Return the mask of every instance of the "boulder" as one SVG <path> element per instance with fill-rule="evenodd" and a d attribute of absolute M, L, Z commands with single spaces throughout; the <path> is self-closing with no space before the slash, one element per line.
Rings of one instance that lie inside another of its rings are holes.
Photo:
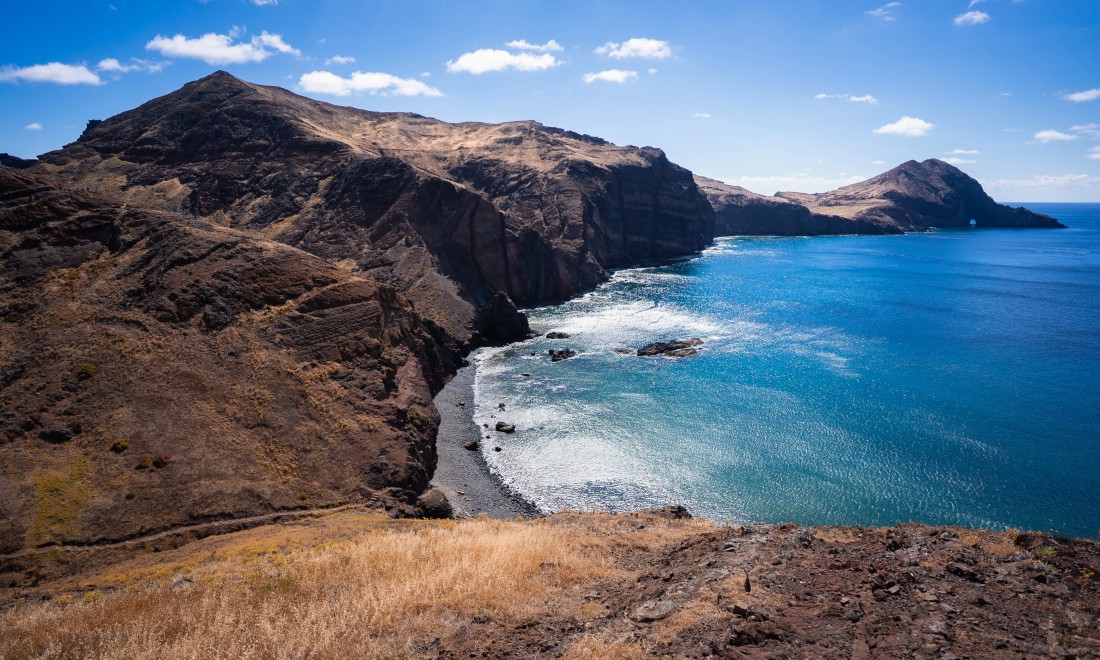
<path fill-rule="evenodd" d="M 643 347 L 636 352 L 639 357 L 644 357 L 663 356 L 676 358 L 692 356 L 698 352 L 697 347 L 703 344 L 703 340 L 696 338 L 684 340 L 676 340 L 668 342 L 654 342 Z"/>

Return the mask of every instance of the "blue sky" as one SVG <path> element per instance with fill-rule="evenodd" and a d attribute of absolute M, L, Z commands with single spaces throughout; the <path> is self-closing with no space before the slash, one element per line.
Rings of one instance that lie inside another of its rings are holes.
<path fill-rule="evenodd" d="M 160 2 L 129 0 L 44 1 L 6 6 L 0 49 L 0 150 L 29 158 L 77 139 L 87 119 L 109 117 L 220 68 L 257 83 L 278 85 L 323 101 L 375 110 L 410 111 L 450 121 L 500 121 L 528 119 L 600 136 L 617 143 L 663 147 L 671 159 L 699 173 L 770 194 L 777 190 L 820 191 L 870 176 L 908 159 L 946 158 L 977 178 L 1000 201 L 1100 201 L 1100 0 L 911 0 L 900 2 L 832 0 L 730 0 L 710 2 L 463 0 L 176 0 Z"/>

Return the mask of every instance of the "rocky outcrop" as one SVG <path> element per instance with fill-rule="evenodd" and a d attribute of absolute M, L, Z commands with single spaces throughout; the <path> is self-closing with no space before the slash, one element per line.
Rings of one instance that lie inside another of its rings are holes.
<path fill-rule="evenodd" d="M 1065 228 L 1062 224 L 1053 218 L 1021 208 L 1014 208 L 998 204 L 986 194 L 978 182 L 957 168 L 941 160 L 931 159 L 921 162 L 909 161 L 889 171 L 865 181 L 820 194 L 778 193 L 777 197 L 788 199 L 806 206 L 811 212 L 840 216 L 855 221 L 863 221 L 907 231 L 935 228 L 960 228 L 972 225 L 981 228 Z"/>
<path fill-rule="evenodd" d="M 637 356 L 642 357 L 654 357 L 661 356 L 674 358 L 689 357 L 698 353 L 698 347 L 704 344 L 703 339 L 695 338 L 683 340 L 675 340 L 667 342 L 655 342 L 638 349 Z"/>
<path fill-rule="evenodd" d="M 115 540 L 205 521 L 387 498 L 411 505 L 427 484 L 435 462 L 434 438 L 438 417 L 431 399 L 452 371 L 459 356 L 448 351 L 444 331 L 415 312 L 409 301 L 390 285 L 371 281 L 298 249 L 186 217 L 128 206 L 107 196 L 66 189 L 14 170 L 0 167 L 0 476 L 0 554 L 47 544 L 81 544 Z"/>
<path fill-rule="evenodd" d="M 899 229 L 867 221 L 814 212 L 797 202 L 779 197 L 770 197 L 751 192 L 747 189 L 696 175 L 695 180 L 700 189 L 707 197 L 715 211 L 715 236 L 755 235 L 776 236 L 808 236 L 854 234 L 880 234 L 901 233 Z"/>
<path fill-rule="evenodd" d="M 75 186 L 109 192 L 138 205 L 183 212 L 297 247 L 396 287 L 413 301 L 419 313 L 441 326 L 459 347 L 484 339 L 505 340 L 523 337 L 529 330 L 514 308 L 562 299 L 604 281 L 607 269 L 691 254 L 712 239 L 714 213 L 686 170 L 671 163 L 659 149 L 615 146 L 602 140 L 529 122 L 452 124 L 411 114 L 370 112 L 312 101 L 279 88 L 253 85 L 220 71 L 140 107 L 89 126 L 77 142 L 45 155 L 32 169 Z"/>

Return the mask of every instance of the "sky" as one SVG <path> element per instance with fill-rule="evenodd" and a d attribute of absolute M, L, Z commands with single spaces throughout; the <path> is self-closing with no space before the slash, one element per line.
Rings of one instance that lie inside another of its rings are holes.
<path fill-rule="evenodd" d="M 1100 0 L 734 0 L 657 2 L 648 0 L 161 0 L 42 0 L 8 5 L 0 32 L 0 151 L 30 158 L 76 140 L 88 120 L 107 118 L 220 69 L 252 82 L 277 86 L 326 102 L 380 111 L 409 111 L 449 121 L 533 120 L 627 144 L 661 147 L 673 161 L 695 172 L 767 194 L 782 190 L 819 192 L 870 177 L 909 159 L 944 158 L 978 179 L 998 202 L 1100 202 Z"/>

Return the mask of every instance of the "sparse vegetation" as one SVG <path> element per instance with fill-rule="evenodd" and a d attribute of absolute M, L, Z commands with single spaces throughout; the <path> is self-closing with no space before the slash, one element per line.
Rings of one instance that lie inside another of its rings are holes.
<path fill-rule="evenodd" d="M 33 474 L 31 480 L 35 487 L 35 518 L 28 540 L 31 545 L 39 545 L 53 539 L 60 541 L 60 537 L 68 533 L 85 504 L 92 498 L 93 491 L 88 482 L 92 471 L 90 461 L 83 456 L 73 460 L 67 465 L 51 469 L 41 470 Z"/>
<path fill-rule="evenodd" d="M 77 378 L 80 380 L 86 380 L 90 379 L 96 375 L 97 369 L 96 365 L 93 363 L 84 363 L 77 371 Z"/>
<path fill-rule="evenodd" d="M 1042 546 L 1033 551 L 1036 557 L 1047 558 L 1051 558 L 1055 557 L 1057 553 L 1053 547 L 1046 545 L 1047 546 Z"/>
<path fill-rule="evenodd" d="M 111 447 L 111 451 L 117 453 L 121 453 L 125 451 L 129 448 L 129 444 L 127 439 L 123 438 L 118 438 L 113 441 Z"/>
<path fill-rule="evenodd" d="M 147 470 L 152 468 L 154 464 L 154 458 L 150 455 L 142 455 L 139 460 L 134 469 L 141 470 Z"/>

